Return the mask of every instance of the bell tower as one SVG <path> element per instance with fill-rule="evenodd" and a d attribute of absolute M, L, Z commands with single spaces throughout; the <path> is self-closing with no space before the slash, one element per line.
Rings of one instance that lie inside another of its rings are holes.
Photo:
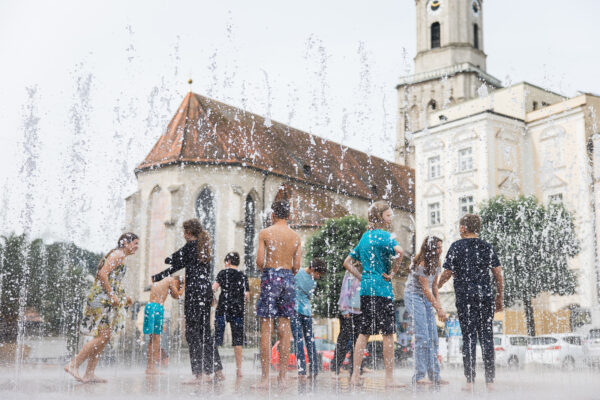
<path fill-rule="evenodd" d="M 486 55 L 483 49 L 483 0 L 416 0 L 417 34 L 417 53 L 414 59 L 415 65 L 414 74 L 401 78 L 397 86 L 399 110 L 397 129 L 396 162 L 414 167 L 414 157 L 411 153 L 410 134 L 421 130 L 429 126 L 429 114 L 478 96 L 478 90 L 484 85 L 488 91 L 501 87 L 501 82 L 486 72 Z"/>

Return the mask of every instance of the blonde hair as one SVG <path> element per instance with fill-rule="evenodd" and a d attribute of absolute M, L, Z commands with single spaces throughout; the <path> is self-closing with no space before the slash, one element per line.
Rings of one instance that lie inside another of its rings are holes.
<path fill-rule="evenodd" d="M 371 205 L 368 211 L 368 230 L 380 229 L 385 230 L 391 229 L 390 228 L 389 224 L 384 221 L 383 217 L 383 213 L 389 209 L 390 209 L 390 205 L 385 201 L 381 200 L 376 202 Z"/>

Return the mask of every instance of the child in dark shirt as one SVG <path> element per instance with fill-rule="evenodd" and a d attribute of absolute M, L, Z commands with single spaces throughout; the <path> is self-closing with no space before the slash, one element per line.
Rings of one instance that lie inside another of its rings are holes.
<path fill-rule="evenodd" d="M 491 390 L 495 376 L 493 329 L 494 311 L 502 311 L 503 287 L 502 270 L 498 258 L 491 245 L 478 237 L 481 227 L 481 218 L 477 215 L 467 214 L 460 219 L 459 228 L 461 239 L 453 243 L 447 253 L 442 272 L 438 284 L 439 289 L 452 277 L 454 278 L 454 288 L 459 321 L 463 336 L 463 354 L 464 372 L 467 379 L 467 383 L 463 390 L 471 391 L 475 376 L 476 346 L 478 336 L 481 346 L 487 387 Z M 495 301 L 491 282 L 490 269 L 495 279 L 497 291 Z"/>
<path fill-rule="evenodd" d="M 236 252 L 229 252 L 224 259 L 225 267 L 217 275 L 216 282 L 212 285 L 213 291 L 221 289 L 218 304 L 215 315 L 215 338 L 217 347 L 223 345 L 223 337 L 226 323 L 230 323 L 237 371 L 237 377 L 241 377 L 242 347 L 245 341 L 244 330 L 244 303 L 248 300 L 249 294 L 249 284 L 246 275 L 237 269 L 240 263 L 240 255 Z"/>

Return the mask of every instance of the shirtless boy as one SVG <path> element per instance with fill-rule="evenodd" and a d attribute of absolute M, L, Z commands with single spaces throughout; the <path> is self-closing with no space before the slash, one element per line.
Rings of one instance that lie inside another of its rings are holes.
<path fill-rule="evenodd" d="M 169 293 L 175 299 L 179 299 L 183 293 L 185 288 L 185 284 L 182 277 L 178 276 L 176 277 L 168 277 L 160 281 L 153 284 L 150 293 L 149 303 L 146 304 L 144 312 L 144 318 L 143 333 L 149 335 L 149 340 L 147 352 L 147 364 L 146 375 L 155 375 L 159 374 L 157 367 L 160 360 L 160 336 L 163 329 L 164 309 L 163 305 Z"/>
<path fill-rule="evenodd" d="M 273 327 L 273 319 L 278 318 L 279 353 L 282 367 L 279 371 L 278 381 L 280 386 L 284 387 L 291 339 L 290 318 L 294 315 L 295 295 L 294 276 L 301 266 L 301 237 L 289 227 L 287 223 L 290 211 L 289 203 L 285 201 L 277 201 L 272 204 L 272 211 L 273 225 L 263 230 L 259 233 L 258 251 L 256 264 L 262 272 L 260 297 L 257 306 L 257 314 L 260 318 L 261 328 L 260 350 L 262 375 L 261 381 L 254 387 L 264 389 L 269 389 L 269 366 L 271 343 L 271 334 Z"/>

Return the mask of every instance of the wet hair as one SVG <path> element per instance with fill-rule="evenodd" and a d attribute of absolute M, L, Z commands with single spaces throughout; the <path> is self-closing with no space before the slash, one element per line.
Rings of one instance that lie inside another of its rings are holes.
<path fill-rule="evenodd" d="M 374 203 L 369 207 L 368 214 L 368 230 L 380 229 L 385 230 L 390 229 L 389 224 L 386 223 L 383 218 L 383 214 L 386 210 L 390 209 L 390 205 L 385 201 L 381 200 Z"/>
<path fill-rule="evenodd" d="M 203 227 L 201 223 L 198 219 L 194 218 L 183 222 L 183 228 L 185 232 L 197 238 L 198 244 L 198 258 L 201 263 L 209 263 L 212 257 L 211 252 L 211 240 L 209 234 Z"/>
<path fill-rule="evenodd" d="M 439 267 L 440 265 L 440 254 L 437 253 L 438 243 L 442 243 L 441 239 L 435 236 L 427 236 L 424 240 L 420 249 L 420 250 L 414 258 L 413 263 L 412 269 L 415 270 L 421 262 L 423 262 L 426 275 L 434 275 Z"/>
<path fill-rule="evenodd" d="M 314 258 L 310 263 L 309 267 L 311 270 L 320 274 L 325 274 L 327 271 L 327 264 L 323 259 L 319 258 Z"/>
<path fill-rule="evenodd" d="M 460 220 L 459 225 L 465 227 L 468 233 L 479 234 L 481 230 L 481 219 L 479 215 L 471 214 L 465 214 Z"/>
<path fill-rule="evenodd" d="M 278 219 L 283 219 L 287 220 L 289 218 L 290 212 L 290 206 L 288 201 L 283 200 L 279 200 L 272 203 L 273 216 Z"/>
<path fill-rule="evenodd" d="M 140 238 L 136 235 L 137 234 L 130 232 L 126 232 L 128 233 L 123 233 L 119 238 L 117 244 L 117 248 L 122 248 L 126 246 L 128 244 Z"/>
<path fill-rule="evenodd" d="M 229 262 L 232 264 L 230 265 L 239 266 L 240 262 L 240 258 L 239 253 L 235 252 L 229 252 L 226 256 L 224 260 L 225 263 Z"/>

